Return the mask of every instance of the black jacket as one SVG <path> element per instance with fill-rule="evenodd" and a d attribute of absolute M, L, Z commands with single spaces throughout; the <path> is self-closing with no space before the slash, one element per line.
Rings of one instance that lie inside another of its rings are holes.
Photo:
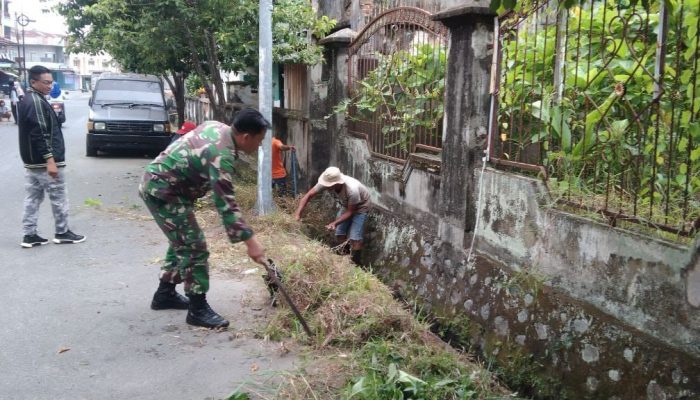
<path fill-rule="evenodd" d="M 18 117 L 20 154 L 26 168 L 47 168 L 46 159 L 53 157 L 58 167 L 65 166 L 65 146 L 61 128 L 56 115 L 51 106 L 42 94 L 30 88 L 18 105 Z"/>

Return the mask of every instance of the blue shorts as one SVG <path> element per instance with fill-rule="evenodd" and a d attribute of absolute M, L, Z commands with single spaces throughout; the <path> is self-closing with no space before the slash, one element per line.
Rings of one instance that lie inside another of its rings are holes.
<path fill-rule="evenodd" d="M 361 242 L 363 238 L 364 224 L 367 217 L 367 213 L 354 213 L 351 218 L 343 222 L 336 227 L 336 236 L 348 236 L 348 228 L 350 232 L 348 238 L 353 241 L 357 241 Z M 341 210 L 338 214 L 339 217 L 345 210 Z"/>

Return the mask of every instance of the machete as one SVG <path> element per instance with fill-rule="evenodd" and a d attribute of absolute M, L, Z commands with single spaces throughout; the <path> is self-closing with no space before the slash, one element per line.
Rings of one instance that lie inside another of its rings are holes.
<path fill-rule="evenodd" d="M 306 322 L 296 306 L 292 301 L 281 282 L 281 274 L 272 260 L 268 259 L 266 263 L 263 263 L 267 272 L 263 277 L 272 298 L 272 303 L 273 307 L 276 306 L 276 295 L 278 291 L 281 292 L 285 300 L 302 325 L 306 333 L 312 338 L 313 335 Z"/>

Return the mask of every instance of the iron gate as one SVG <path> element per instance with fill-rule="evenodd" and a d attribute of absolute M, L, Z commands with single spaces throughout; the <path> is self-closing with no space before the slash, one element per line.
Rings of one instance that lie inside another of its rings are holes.
<path fill-rule="evenodd" d="M 439 22 L 431 20 L 431 14 L 421 9 L 412 7 L 399 7 L 383 12 L 369 22 L 350 45 L 348 70 L 349 94 L 350 98 L 347 113 L 349 133 L 367 139 L 371 152 L 375 155 L 402 163 L 410 153 L 420 149 L 439 152 L 441 145 L 445 76 L 447 57 L 446 48 L 447 28 Z"/>

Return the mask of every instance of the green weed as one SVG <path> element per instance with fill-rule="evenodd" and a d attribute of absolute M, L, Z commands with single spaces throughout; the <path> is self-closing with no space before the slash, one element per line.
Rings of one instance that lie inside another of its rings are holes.
<path fill-rule="evenodd" d="M 405 343 L 400 343 L 377 340 L 369 342 L 358 352 L 356 361 L 362 374 L 354 379 L 344 390 L 343 399 L 413 399 L 438 400 L 482 398 L 488 394 L 479 390 L 479 386 L 472 380 L 472 374 L 455 354 L 432 350 L 427 346 Z"/>
<path fill-rule="evenodd" d="M 102 205 L 102 201 L 98 199 L 92 198 L 86 198 L 84 201 L 84 205 L 88 206 L 89 207 L 99 207 Z"/>

